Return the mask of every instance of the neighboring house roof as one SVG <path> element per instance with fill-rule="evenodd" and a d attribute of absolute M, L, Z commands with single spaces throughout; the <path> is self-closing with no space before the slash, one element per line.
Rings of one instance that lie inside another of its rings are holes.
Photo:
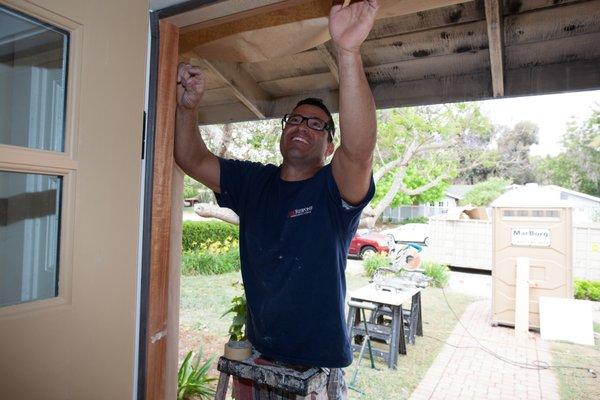
<path fill-rule="evenodd" d="M 473 185 L 450 185 L 446 190 L 446 196 L 448 196 L 456 199 L 459 200 L 463 199 L 468 192 L 473 188 Z"/>
<path fill-rule="evenodd" d="M 579 197 L 600 203 L 600 198 L 590 195 L 565 188 L 555 185 L 547 185 L 543 187 L 553 190 L 570 194 L 571 195 Z"/>

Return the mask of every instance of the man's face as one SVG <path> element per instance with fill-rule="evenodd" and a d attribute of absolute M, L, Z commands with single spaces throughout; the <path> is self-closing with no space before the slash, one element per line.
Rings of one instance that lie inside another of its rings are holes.
<path fill-rule="evenodd" d="M 285 161 L 298 160 L 323 164 L 325 160 L 333 151 L 333 144 L 328 141 L 329 132 L 325 130 L 320 131 L 309 128 L 305 119 L 300 125 L 293 125 L 289 123 L 284 126 L 280 141 L 280 150 Z M 305 104 L 294 109 L 292 113 L 308 118 L 318 118 L 325 122 L 329 122 L 329 118 L 323 110 L 315 106 Z"/>

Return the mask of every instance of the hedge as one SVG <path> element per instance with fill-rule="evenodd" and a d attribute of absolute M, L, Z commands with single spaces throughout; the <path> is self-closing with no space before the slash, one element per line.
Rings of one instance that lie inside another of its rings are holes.
<path fill-rule="evenodd" d="M 237 225 L 219 221 L 183 221 L 182 245 L 183 251 L 194 250 L 201 244 L 209 240 L 223 242 L 228 237 L 235 239 L 239 239 L 239 230 Z"/>

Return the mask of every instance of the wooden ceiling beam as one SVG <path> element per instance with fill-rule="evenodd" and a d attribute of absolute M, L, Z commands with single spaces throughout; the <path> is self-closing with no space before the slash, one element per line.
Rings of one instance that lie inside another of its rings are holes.
<path fill-rule="evenodd" d="M 337 63 L 336 59 L 326 44 L 321 44 L 316 47 L 317 51 L 318 50 L 322 60 L 323 60 L 328 67 L 331 73 L 339 86 L 339 72 Z"/>
<path fill-rule="evenodd" d="M 503 25 L 502 0 L 485 0 L 485 10 L 487 25 L 488 40 L 489 46 L 490 64 L 493 93 L 493 97 L 500 97 L 504 96 L 504 72 L 503 49 Z"/>
<path fill-rule="evenodd" d="M 267 110 L 270 99 L 270 97 L 253 79 L 248 72 L 245 71 L 239 63 L 228 62 L 202 59 L 201 64 L 219 78 L 226 86 L 230 88 L 236 98 L 242 103 L 255 115 L 259 118 L 265 118 L 268 114 Z"/>

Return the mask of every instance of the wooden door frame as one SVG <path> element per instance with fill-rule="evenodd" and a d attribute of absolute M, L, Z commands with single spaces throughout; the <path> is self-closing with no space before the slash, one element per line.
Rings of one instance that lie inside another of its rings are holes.
<path fill-rule="evenodd" d="M 150 36 L 147 119 L 142 152 L 145 165 L 141 256 L 139 337 L 138 360 L 137 399 L 176 399 L 178 357 L 180 249 L 181 250 L 183 172 L 174 164 L 173 151 L 176 102 L 175 92 L 176 84 L 175 80 L 178 61 L 178 46 L 179 28 L 161 19 L 218 1 L 214 0 L 193 0 L 151 12 L 149 16 Z"/>

